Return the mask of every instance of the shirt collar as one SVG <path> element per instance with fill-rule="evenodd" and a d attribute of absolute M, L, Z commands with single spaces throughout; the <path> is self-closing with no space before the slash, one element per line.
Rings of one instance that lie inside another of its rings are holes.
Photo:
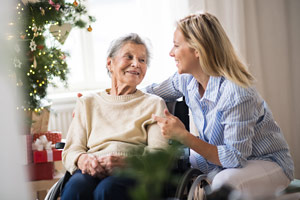
<path fill-rule="evenodd" d="M 203 99 L 206 99 L 210 101 L 215 102 L 217 98 L 218 93 L 220 86 L 220 85 L 223 81 L 224 78 L 221 76 L 215 77 L 217 76 L 210 76 L 207 86 L 207 87 L 204 94 Z"/>

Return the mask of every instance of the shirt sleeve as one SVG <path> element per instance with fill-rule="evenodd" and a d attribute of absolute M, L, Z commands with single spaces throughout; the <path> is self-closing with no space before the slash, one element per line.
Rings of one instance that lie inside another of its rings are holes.
<path fill-rule="evenodd" d="M 224 128 L 224 144 L 217 146 L 219 159 L 221 163 L 223 168 L 232 168 L 241 167 L 245 164 L 247 159 L 252 153 L 252 139 L 254 135 L 254 127 L 257 120 L 257 116 L 255 106 L 255 100 L 251 97 L 243 97 L 235 101 L 226 108 L 222 113 L 222 121 Z"/>
<path fill-rule="evenodd" d="M 190 150 L 190 158 L 189 156 L 190 163 L 192 168 L 197 168 L 202 172 L 207 174 L 213 171 L 218 171 L 222 170 L 222 167 L 215 165 L 209 162 L 203 157 L 199 154 L 191 149 Z"/>
<path fill-rule="evenodd" d="M 183 94 L 180 90 L 179 88 L 180 88 L 179 74 L 177 72 L 172 76 L 170 77 L 166 80 L 159 84 L 157 84 L 155 83 L 148 86 L 143 90 L 148 93 L 154 94 L 161 97 L 162 98 L 167 102 L 171 102 L 183 96 Z"/>
<path fill-rule="evenodd" d="M 83 102 L 80 97 L 77 101 L 74 113 L 74 117 L 69 128 L 64 149 L 62 153 L 62 161 L 67 171 L 68 171 L 72 174 L 76 169 L 77 171 L 77 161 L 80 155 L 87 152 L 87 141 L 86 120 L 84 106 Z"/>

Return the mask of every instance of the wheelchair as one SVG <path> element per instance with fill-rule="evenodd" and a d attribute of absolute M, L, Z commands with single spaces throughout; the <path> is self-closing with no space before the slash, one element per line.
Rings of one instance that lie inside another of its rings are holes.
<path fill-rule="evenodd" d="M 164 199 L 175 200 L 190 200 L 194 199 L 195 191 L 198 191 L 197 188 L 203 190 L 203 197 L 199 199 L 206 199 L 206 194 L 210 192 L 210 182 L 206 174 L 204 174 L 198 169 L 190 167 L 189 158 L 189 148 L 184 148 L 175 165 L 173 171 L 181 176 L 176 187 L 169 187 L 167 186 L 164 190 Z M 180 101 L 166 103 L 168 108 L 170 112 L 176 116 L 182 121 L 188 131 L 189 129 L 189 110 L 184 100 Z M 63 177 L 51 187 L 44 200 L 57 200 L 60 196 L 64 186 L 70 178 L 71 174 L 67 171 Z M 61 144 L 56 144 L 56 148 L 63 148 L 64 144 L 60 143 Z M 169 144 L 172 145 L 172 141 L 169 141 Z"/>

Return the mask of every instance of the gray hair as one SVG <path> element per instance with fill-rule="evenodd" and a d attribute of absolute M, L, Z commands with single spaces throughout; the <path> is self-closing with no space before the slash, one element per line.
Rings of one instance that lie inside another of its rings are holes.
<path fill-rule="evenodd" d="M 146 62 L 148 67 L 150 64 L 151 54 L 148 46 L 146 41 L 139 36 L 139 35 L 135 33 L 131 33 L 126 35 L 125 35 L 111 42 L 111 43 L 107 52 L 107 58 L 114 58 L 117 54 L 118 52 L 126 43 L 131 42 L 135 44 L 139 44 L 144 46 L 146 49 Z M 111 76 L 110 72 L 107 68 L 108 75 Z"/>

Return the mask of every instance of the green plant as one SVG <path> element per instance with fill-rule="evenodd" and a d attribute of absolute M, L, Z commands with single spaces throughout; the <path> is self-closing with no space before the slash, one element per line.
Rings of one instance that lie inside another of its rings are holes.
<path fill-rule="evenodd" d="M 169 146 L 165 151 L 157 151 L 145 154 L 141 156 L 132 156 L 127 159 L 127 167 L 118 172 L 119 175 L 129 177 L 135 179 L 137 183 L 135 188 L 129 192 L 133 200 L 141 200 L 139 199 L 148 200 L 157 200 L 162 199 L 163 191 L 165 184 L 176 184 L 178 181 L 178 176 L 172 173 L 173 168 L 175 163 L 179 157 L 181 151 L 181 145 L 177 144 L 174 144 Z"/>

